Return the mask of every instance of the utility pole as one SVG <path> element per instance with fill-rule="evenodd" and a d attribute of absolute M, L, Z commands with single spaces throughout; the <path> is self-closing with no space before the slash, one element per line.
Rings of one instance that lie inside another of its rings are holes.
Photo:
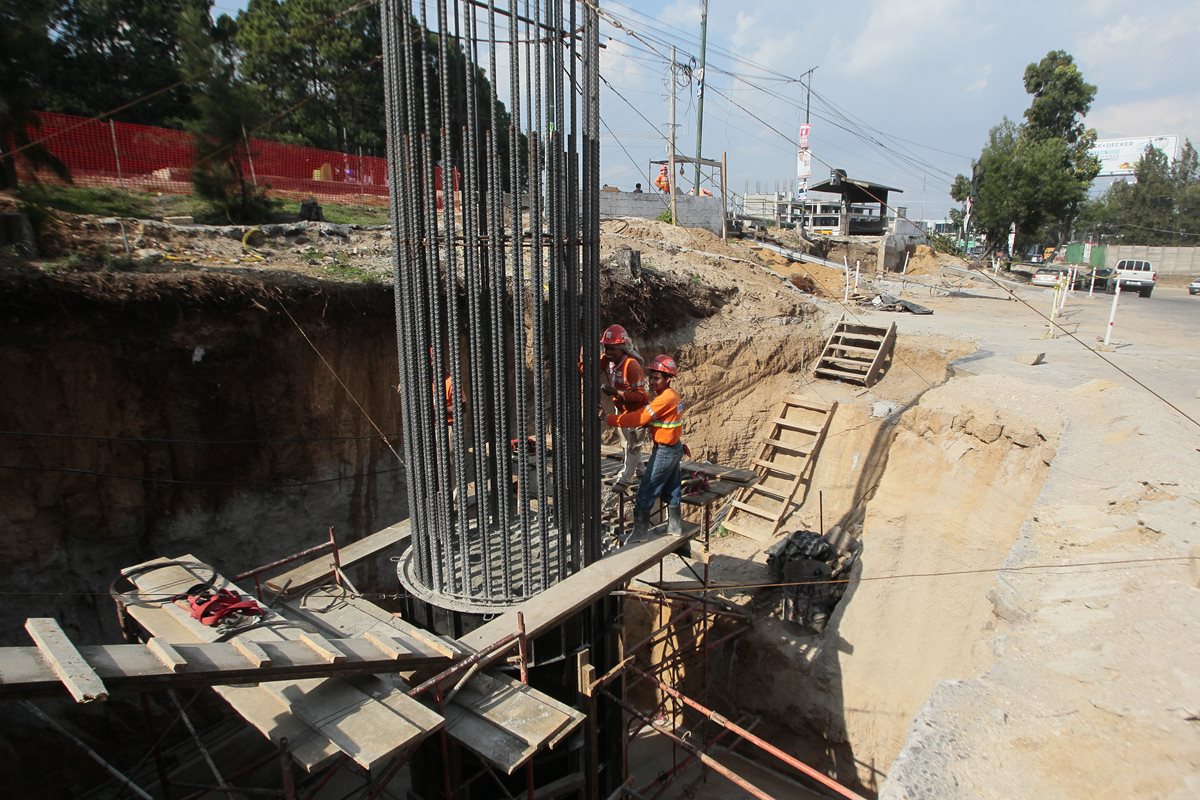
<path fill-rule="evenodd" d="M 694 155 L 696 159 L 694 184 L 696 196 L 700 196 L 701 165 L 700 160 L 702 156 L 702 133 L 704 102 L 704 92 L 706 76 L 705 69 L 708 0 L 701 0 L 701 27 L 700 60 L 698 88 L 697 121 L 696 150 Z"/>
<path fill-rule="evenodd" d="M 806 106 L 805 123 L 810 124 L 811 89 L 812 74 L 817 67 L 813 67 L 805 73 L 806 99 Z"/>
<path fill-rule="evenodd" d="M 676 203 L 675 147 L 676 91 L 676 80 L 675 76 L 676 60 L 676 49 L 672 46 L 669 76 L 671 87 L 671 94 L 668 144 L 669 148 L 668 159 L 668 186 L 670 197 L 670 207 L 671 221 L 673 225 L 677 224 Z"/>

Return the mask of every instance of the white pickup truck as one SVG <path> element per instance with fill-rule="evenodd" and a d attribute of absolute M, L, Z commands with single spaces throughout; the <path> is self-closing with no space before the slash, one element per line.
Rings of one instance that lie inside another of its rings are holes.
<path fill-rule="evenodd" d="M 1123 259 L 1117 262 L 1114 273 L 1109 285 L 1109 291 L 1115 291 L 1117 283 L 1123 291 L 1137 291 L 1142 298 L 1149 298 L 1154 288 L 1157 277 L 1150 262 L 1145 260 Z"/>

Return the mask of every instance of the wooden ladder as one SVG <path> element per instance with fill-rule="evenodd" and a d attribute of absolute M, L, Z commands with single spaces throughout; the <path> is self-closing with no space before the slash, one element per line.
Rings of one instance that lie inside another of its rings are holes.
<path fill-rule="evenodd" d="M 795 395 L 788 395 L 765 427 L 765 436 L 758 440 L 760 447 L 751 465 L 759 477 L 759 483 L 740 489 L 730 505 L 730 510 L 723 524 L 728 531 L 765 543 L 772 542 L 794 505 L 793 500 L 802 483 L 810 481 L 815 458 L 827 433 L 837 402 L 827 403 Z"/>
<path fill-rule="evenodd" d="M 892 322 L 886 329 L 848 321 L 844 314 L 839 320 L 818 361 L 815 371 L 817 377 L 855 383 L 869 387 L 875 383 L 881 370 L 892 354 L 896 337 L 896 325 Z"/>

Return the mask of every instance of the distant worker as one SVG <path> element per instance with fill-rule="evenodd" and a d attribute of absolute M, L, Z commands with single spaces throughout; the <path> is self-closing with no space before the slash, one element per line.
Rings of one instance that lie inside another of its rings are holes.
<path fill-rule="evenodd" d="M 655 186 L 663 192 L 668 194 L 670 191 L 670 179 L 667 165 L 662 165 L 658 175 L 654 182 Z"/>
<path fill-rule="evenodd" d="M 634 190 L 633 188 L 633 193 L 643 193 L 642 185 L 640 183 L 636 183 Z"/>
<path fill-rule="evenodd" d="M 607 421 L 610 426 L 623 428 L 649 426 L 653 432 L 654 445 L 635 499 L 633 538 L 642 538 L 648 533 L 651 513 L 656 500 L 660 499 L 667 510 L 668 521 L 667 534 L 677 535 L 682 533 L 682 522 L 680 505 L 682 496 L 680 466 L 684 448 L 681 438 L 683 403 L 679 394 L 670 387 L 670 382 L 678 373 L 677 363 L 671 356 L 663 354 L 655 357 L 647 367 L 649 386 L 654 398 L 644 407 L 618 415 L 607 415 Z"/>
<path fill-rule="evenodd" d="M 603 333 L 600 341 L 603 351 L 600 357 L 602 376 L 601 391 L 612 399 L 617 415 L 642 408 L 649 402 L 650 398 L 643 368 L 643 359 L 634 346 L 631 338 L 623 326 L 615 324 L 609 326 Z M 640 428 L 619 428 L 623 451 L 623 468 L 613 490 L 615 494 L 624 494 L 625 490 L 633 485 L 636 468 L 640 459 L 642 432 Z"/>

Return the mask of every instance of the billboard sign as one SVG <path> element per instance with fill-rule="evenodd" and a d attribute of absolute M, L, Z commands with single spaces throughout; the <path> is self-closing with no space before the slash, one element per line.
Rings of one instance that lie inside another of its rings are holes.
<path fill-rule="evenodd" d="M 1115 139 L 1099 139 L 1091 151 L 1092 155 L 1099 159 L 1101 165 L 1099 177 L 1110 176 L 1132 175 L 1147 146 L 1152 146 L 1164 153 L 1170 161 L 1176 156 L 1178 137 L 1174 135 L 1134 137 Z"/>

